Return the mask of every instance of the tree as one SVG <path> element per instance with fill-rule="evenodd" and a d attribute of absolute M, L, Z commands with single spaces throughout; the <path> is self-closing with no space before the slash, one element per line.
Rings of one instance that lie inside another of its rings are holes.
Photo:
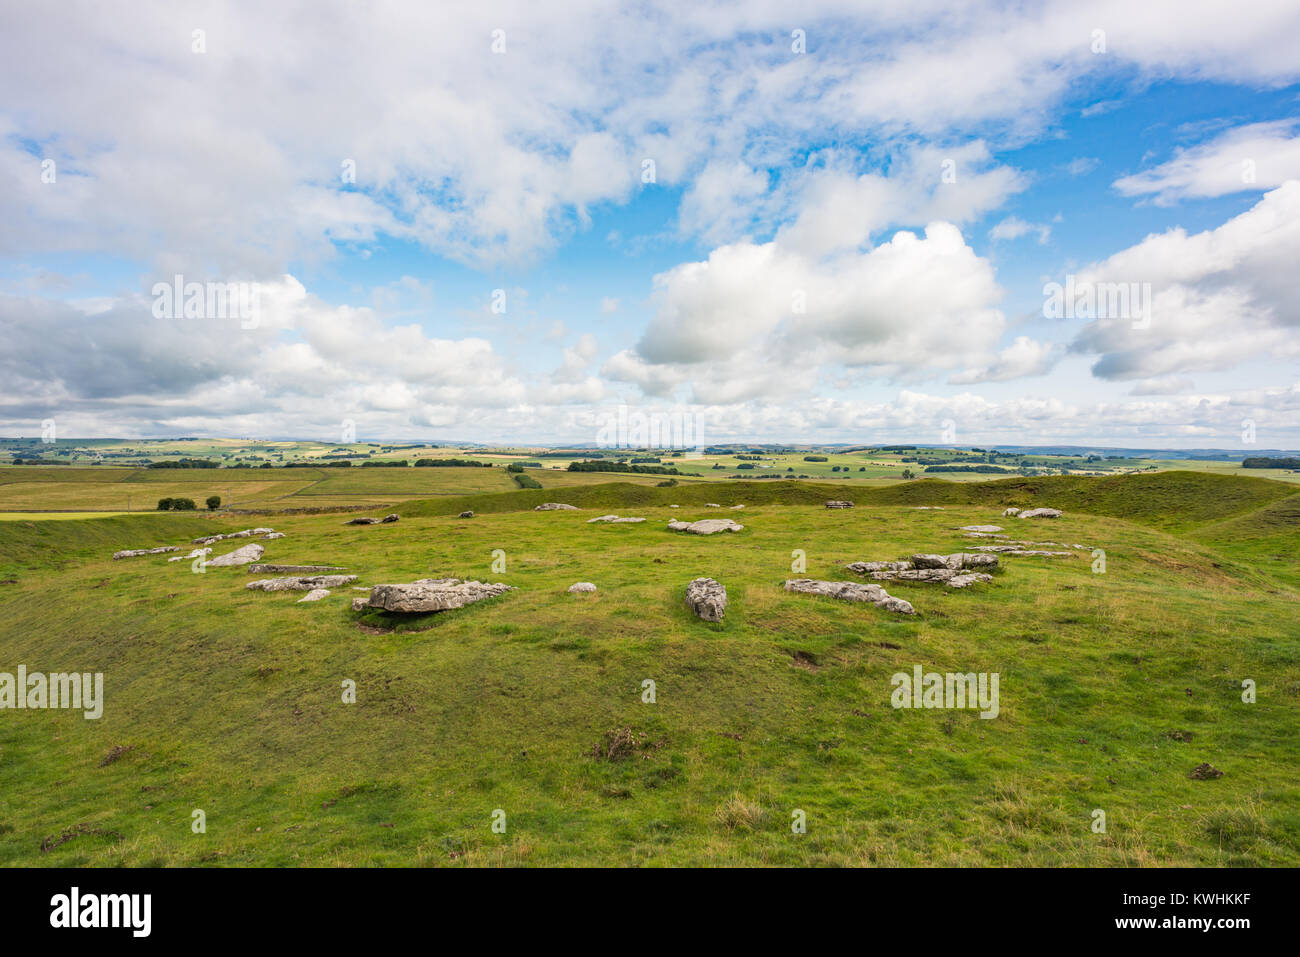
<path fill-rule="evenodd" d="M 197 507 L 195 503 L 192 499 L 186 498 L 173 498 L 171 506 L 172 510 L 193 510 Z"/>
<path fill-rule="evenodd" d="M 172 510 L 174 499 L 167 497 L 159 500 L 157 504 L 157 510 Z"/>
<path fill-rule="evenodd" d="M 221 503 L 220 497 L 216 495 L 211 495 L 206 500 L 206 505 L 209 510 L 215 510 L 220 507 Z"/>
<path fill-rule="evenodd" d="M 916 477 L 910 468 L 905 468 L 902 473 L 902 477 L 905 479 L 910 479 Z"/>

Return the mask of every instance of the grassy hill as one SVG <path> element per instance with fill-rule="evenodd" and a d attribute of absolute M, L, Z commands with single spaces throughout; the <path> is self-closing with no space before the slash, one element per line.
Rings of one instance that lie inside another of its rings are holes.
<path fill-rule="evenodd" d="M 578 487 L 520 491 L 502 495 L 482 494 L 402 503 L 400 514 L 415 516 L 454 515 L 464 510 L 488 513 L 530 509 L 552 500 L 585 508 L 720 504 L 786 504 L 819 505 L 830 499 L 846 499 L 865 507 L 897 505 L 905 506 L 976 505 L 993 508 L 1045 506 L 1118 518 L 1173 530 L 1256 509 L 1285 498 L 1300 495 L 1292 485 L 1264 479 L 1197 472 L 1173 471 L 1116 477 L 1057 476 L 960 483 L 927 479 L 874 487 L 773 480 L 683 484 L 669 488 L 614 482 Z"/>

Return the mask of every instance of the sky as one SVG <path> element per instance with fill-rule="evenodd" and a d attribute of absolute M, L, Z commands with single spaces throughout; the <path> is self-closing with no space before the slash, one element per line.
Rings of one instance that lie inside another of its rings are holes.
<path fill-rule="evenodd" d="M 1179 448 L 1300 449 L 1300 6 L 1292 1 L 1108 3 L 636 2 L 36 4 L 0 1 L 0 434 L 33 437 L 52 419 L 60 437 L 218 437 L 590 444 L 616 413 L 689 419 L 707 442 L 1046 444 Z"/>

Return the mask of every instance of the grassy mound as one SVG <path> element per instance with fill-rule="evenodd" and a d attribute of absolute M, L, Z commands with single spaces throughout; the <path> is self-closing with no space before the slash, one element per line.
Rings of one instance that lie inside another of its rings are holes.
<path fill-rule="evenodd" d="M 8 577 L 17 572 L 41 569 L 55 570 L 74 563 L 101 558 L 108 559 L 114 551 L 130 548 L 149 548 L 166 544 L 180 544 L 201 535 L 213 533 L 213 522 L 194 514 L 139 513 L 111 517 L 71 520 L 0 522 L 0 577 Z"/>
<path fill-rule="evenodd" d="M 848 499 L 860 506 L 984 505 L 991 508 L 1048 506 L 1070 511 L 1114 517 L 1154 527 L 1176 530 L 1254 510 L 1296 493 L 1292 485 L 1265 479 L 1194 472 L 1171 471 L 1151 474 L 1107 477 L 1065 476 L 1002 479 L 986 482 L 956 483 L 931 478 L 876 488 L 793 481 L 750 481 L 685 484 L 672 488 L 616 483 L 411 501 L 401 505 L 398 513 L 409 517 L 454 515 L 469 508 L 477 513 L 520 512 L 551 501 L 592 509 L 650 507 L 671 505 L 699 506 L 712 501 L 722 505 L 819 505 L 830 499 Z"/>
<path fill-rule="evenodd" d="M 1300 493 L 1234 517 L 1200 526 L 1190 533 L 1191 538 L 1232 554 L 1251 570 L 1270 574 L 1293 586 L 1300 586 Z"/>

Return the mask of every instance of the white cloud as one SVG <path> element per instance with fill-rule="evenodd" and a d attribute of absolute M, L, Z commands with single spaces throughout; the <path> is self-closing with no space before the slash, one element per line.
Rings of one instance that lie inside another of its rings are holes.
<path fill-rule="evenodd" d="M 698 402 L 738 401 L 778 391 L 787 394 L 811 390 L 824 369 L 843 367 L 876 377 L 908 380 L 931 377 L 943 371 L 994 363 L 983 375 L 998 380 L 1040 372 L 1047 357 L 1025 354 L 1040 347 L 1019 342 L 1000 358 L 995 355 L 1006 321 L 997 306 L 1002 294 L 989 263 L 974 254 L 953 224 L 932 222 L 922 237 L 905 230 L 870 251 L 846 251 L 815 259 L 785 245 L 782 238 L 763 244 L 744 241 L 715 249 L 705 261 L 682 264 L 655 278 L 655 315 L 634 350 L 607 364 L 605 374 L 661 395 L 689 381 Z"/>
<path fill-rule="evenodd" d="M 1002 220 L 989 230 L 989 237 L 994 241 L 1002 241 L 1013 240 L 1026 235 L 1035 234 L 1040 245 L 1045 244 L 1050 237 L 1051 229 L 1050 225 L 1030 223 L 1017 217 L 1013 216 Z"/>
<path fill-rule="evenodd" d="M 1187 149 L 1178 150 L 1172 159 L 1152 169 L 1116 180 L 1114 187 L 1125 196 L 1150 196 L 1156 205 L 1170 205 L 1184 199 L 1214 197 L 1243 192 L 1272 189 L 1291 179 L 1300 179 L 1300 136 L 1294 135 L 1300 120 L 1291 119 L 1247 125 L 1224 132 L 1212 140 Z"/>
<path fill-rule="evenodd" d="M 955 384 L 971 384 L 983 382 L 1000 382 L 1024 377 L 1042 375 L 1051 370 L 1060 357 L 1060 351 L 1051 344 L 1036 341 L 1026 336 L 1020 336 L 998 354 L 996 360 L 983 369 L 971 370 L 952 376 L 949 381 Z"/>
<path fill-rule="evenodd" d="M 358 7 L 322 1 L 309 21 L 273 4 L 230 4 L 208 13 L 207 53 L 191 52 L 195 13 L 166 3 L 138 3 L 107 16 L 74 15 L 56 5 L 28 5 L 0 35 L 0 80 L 9 105 L 0 117 L 0 250 L 99 250 L 151 263 L 157 269 L 274 276 L 299 259 L 329 257 L 335 242 L 367 244 L 385 235 L 416 241 L 436 253 L 479 266 L 529 259 L 554 248 L 601 204 L 625 202 L 637 188 L 685 187 L 680 222 L 712 244 L 741 238 L 745 222 L 768 213 L 771 169 L 792 167 L 807 151 L 834 143 L 931 149 L 975 139 L 1018 142 L 1055 122 L 1057 107 L 1074 84 L 1099 68 L 1132 68 L 1137 76 L 1280 85 L 1296 80 L 1297 8 L 1285 0 L 1255 3 L 1249 17 L 1215 2 L 1096 3 L 1083 10 L 1063 0 L 1011 9 L 1001 4 L 920 3 L 896 8 L 823 0 L 800 10 L 812 52 L 790 54 L 788 9 L 773 1 L 682 10 L 575 0 L 559 11 L 511 0 L 487 8 L 405 4 Z M 913 224 L 939 219 L 960 223 L 1010 187 L 996 178 L 933 194 Z M 1104 59 L 1090 52 L 1091 32 L 1103 23 L 1110 43 Z M 507 53 L 492 54 L 489 31 L 507 24 Z M 657 186 L 639 185 L 643 158 L 656 161 Z M 39 161 L 58 160 L 58 183 L 41 183 Z M 356 184 L 340 183 L 344 162 L 355 162 Z"/>
<path fill-rule="evenodd" d="M 100 415 L 124 421 L 230 421 L 219 432 L 231 435 L 234 423 L 262 418 L 280 422 L 286 428 L 369 413 L 390 420 L 388 413 L 417 416 L 430 405 L 491 410 L 522 400 L 527 392 L 521 381 L 507 373 L 488 341 L 476 338 L 453 340 L 426 336 L 419 325 L 385 326 L 371 309 L 328 306 L 312 296 L 294 279 L 288 276 L 262 287 L 258 326 L 244 329 L 238 319 L 156 319 L 146 297 L 121 298 L 107 311 L 89 315 L 52 300 L 0 298 L 0 331 L 11 345 L 0 359 L 0 415 L 16 421 L 45 409 L 44 415 Z M 593 344 L 582 342 L 576 355 L 593 355 Z"/>
<path fill-rule="evenodd" d="M 697 235 L 709 243 L 721 242 L 747 230 L 754 216 L 757 203 L 768 191 L 768 177 L 766 173 L 752 169 L 742 162 L 709 161 L 697 176 L 683 198 L 679 215 L 680 230 L 687 235 Z"/>
<path fill-rule="evenodd" d="M 1135 396 L 1164 395 L 1176 395 L 1189 392 L 1195 387 L 1192 380 L 1182 377 L 1172 377 L 1170 378 L 1160 378 L 1146 379 L 1136 382 L 1128 393 Z"/>
<path fill-rule="evenodd" d="M 1300 181 L 1291 181 L 1266 194 L 1254 207 L 1216 228 L 1190 235 L 1180 228 L 1153 235 L 1080 274 L 1078 283 L 1115 282 L 1150 286 L 1150 323 L 1119 317 L 1099 317 L 1083 327 L 1070 347 L 1073 351 L 1100 355 L 1092 371 L 1104 379 L 1141 379 L 1202 370 L 1220 370 L 1261 358 L 1283 359 L 1300 355 L 1300 293 L 1292 280 L 1295 262 L 1300 261 Z"/>
<path fill-rule="evenodd" d="M 1091 76 L 1283 86 L 1299 79 L 1300 10 L 1285 0 L 1255 3 L 1248 15 L 1206 0 L 1068 2 L 880 5 L 818 0 L 799 11 L 810 53 L 791 54 L 789 6 L 772 0 L 673 7 L 571 0 L 560 7 L 510 0 L 486 8 L 419 4 L 356 5 L 322 0 L 308 19 L 274 4 L 230 3 L 207 11 L 208 53 L 190 52 L 194 11 L 147 1 L 102 16 L 28 4 L 0 32 L 0 256 L 107 253 L 147 277 L 262 278 L 269 286 L 263 326 L 247 332 L 213 324 L 158 326 L 143 299 L 96 288 L 61 291 L 34 273 L 1 302 L 0 419 L 15 423 L 51 409 L 115 435 L 136 429 L 293 434 L 335 428 L 343 409 L 392 436 L 430 428 L 470 435 L 558 435 L 574 405 L 605 401 L 617 391 L 690 398 L 734 419 L 734 428 L 859 430 L 918 427 L 959 399 L 973 429 L 1082 434 L 1107 418 L 1035 395 L 998 401 L 907 392 L 891 403 L 819 397 L 888 380 L 999 384 L 1051 370 L 1058 352 L 1027 335 L 1008 343 L 996 276 L 958 231 L 996 213 L 991 238 L 1048 237 L 1050 227 L 997 213 L 1031 178 L 998 159 L 1059 124 L 1062 109 Z M 1095 274 L 1153 283 L 1155 312 L 1146 333 L 1098 319 L 1074 339 L 1103 378 L 1178 383 L 1181 372 L 1294 354 L 1296 222 L 1294 124 L 1245 126 L 1117 183 L 1118 189 L 1159 202 L 1231 193 L 1227 163 L 1243 151 L 1256 161 L 1256 188 L 1274 188 L 1255 209 L 1213 231 L 1155 235 L 1095 267 Z M 368 308 L 326 305 L 283 273 L 318 274 L 337 246 L 382 268 L 389 238 L 507 278 L 633 196 L 657 192 L 680 204 L 659 223 L 599 224 L 622 256 L 684 242 L 703 244 L 656 278 L 653 319 L 636 343 L 612 342 L 609 356 L 583 330 L 538 314 L 510 278 L 510 312 L 474 336 L 436 334 L 439 303 L 426 279 L 409 275 L 373 291 Z M 1237 399 L 1183 395 L 1176 400 L 1113 405 L 1118 428 L 1212 428 Z M 517 368 L 493 342 L 530 324 L 562 353 L 557 366 Z M 1294 391 L 1258 392 L 1258 402 L 1293 409 Z M 1057 171 L 1083 176 L 1097 160 L 1080 156 Z M 493 55 L 489 31 L 505 26 L 509 52 Z M 57 160 L 57 182 L 41 183 L 40 159 Z M 1108 33 L 1104 57 L 1088 49 L 1098 24 Z M 641 183 L 642 160 L 655 160 L 656 183 Z"/>
<path fill-rule="evenodd" d="M 932 146 L 903 148 L 893 155 L 888 175 L 855 172 L 852 160 L 831 150 L 817 156 L 819 165 L 796 176 L 789 187 L 795 219 L 778 232 L 777 239 L 785 246 L 814 257 L 840 250 L 860 248 L 887 227 L 923 225 L 937 220 L 963 225 L 1002 205 L 1012 195 L 1026 188 L 1028 180 L 1019 170 L 996 164 L 986 143 L 978 140 L 947 148 Z"/>

